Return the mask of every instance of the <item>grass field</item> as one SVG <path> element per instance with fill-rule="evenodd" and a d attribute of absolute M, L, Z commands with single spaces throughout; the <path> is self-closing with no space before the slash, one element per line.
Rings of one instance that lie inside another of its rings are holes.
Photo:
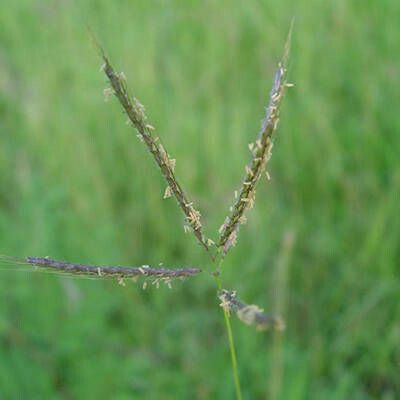
<path fill-rule="evenodd" d="M 124 264 L 198 265 L 207 269 L 209 262 L 192 236 L 184 233 L 182 215 L 173 200 L 162 200 L 165 185 L 151 158 L 127 125 L 116 101 L 103 102 L 105 80 L 85 26 L 93 27 L 118 70 L 125 71 L 130 88 L 146 107 L 149 118 L 177 163 L 176 174 L 202 211 L 207 233 L 214 238 L 228 211 L 250 155 L 247 146 L 257 135 L 278 60 L 281 56 L 291 17 L 296 17 L 288 79 L 297 85 L 285 97 L 279 130 L 269 170 L 272 179 L 260 181 L 255 209 L 249 213 L 249 223 L 241 229 L 238 245 L 228 254 L 223 273 L 226 287 L 236 289 L 242 298 L 283 314 L 288 325 L 284 334 L 258 333 L 233 318 L 244 399 L 296 400 L 301 399 L 398 399 L 400 395 L 400 285 L 399 281 L 400 237 L 400 120 L 399 116 L 400 58 L 400 4 L 397 0 L 376 2 L 356 1 L 253 1 L 4 1 L 0 14 L 0 253 L 18 256 L 39 255 L 82 262 Z M 0 399 L 233 399 L 234 393 L 226 335 L 213 281 L 204 276 L 166 288 L 141 290 L 140 285 L 119 286 L 114 282 L 79 280 L 21 271 L 0 266 Z"/>

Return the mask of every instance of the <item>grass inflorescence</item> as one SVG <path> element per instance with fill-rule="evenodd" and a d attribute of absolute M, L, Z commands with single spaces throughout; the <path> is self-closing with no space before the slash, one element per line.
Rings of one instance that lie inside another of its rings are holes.
<path fill-rule="evenodd" d="M 124 73 L 115 71 L 101 47 L 100 53 L 104 62 L 102 69 L 108 79 L 110 86 L 105 89 L 106 96 L 115 95 L 128 117 L 128 121 L 137 131 L 138 138 L 146 144 L 148 151 L 152 154 L 166 181 L 167 187 L 164 194 L 164 199 L 174 195 L 186 218 L 186 222 L 191 228 L 198 241 L 211 257 L 213 263 L 214 275 L 218 289 L 218 294 L 223 310 L 229 344 L 236 395 L 237 400 L 242 399 L 237 359 L 232 329 L 230 321 L 230 314 L 235 313 L 241 321 L 246 324 L 255 326 L 257 330 L 274 329 L 280 331 L 285 327 L 282 317 L 264 313 L 262 309 L 255 305 L 248 305 L 238 300 L 235 291 L 223 290 L 220 276 L 222 263 L 226 254 L 232 246 L 236 244 L 239 227 L 246 221 L 244 213 L 248 209 L 254 206 L 256 186 L 270 158 L 273 144 L 273 135 L 278 126 L 280 109 L 286 88 L 290 86 L 287 82 L 287 64 L 291 34 L 291 29 L 286 43 L 284 56 L 276 71 L 265 116 L 258 139 L 248 146 L 253 156 L 250 165 L 246 165 L 246 174 L 239 193 L 235 192 L 236 201 L 224 223 L 219 231 L 220 235 L 216 245 L 213 240 L 204 237 L 200 213 L 193 205 L 178 182 L 174 172 L 176 160 L 171 158 L 161 143 L 160 138 L 153 135 L 154 127 L 148 123 L 144 106 L 135 98 L 130 97 L 126 83 L 126 77 Z M 215 252 L 210 251 L 211 246 Z"/>
<path fill-rule="evenodd" d="M 271 156 L 273 141 L 273 135 L 278 126 L 280 109 L 285 90 L 289 86 L 287 82 L 287 62 L 290 39 L 290 33 L 284 56 L 276 71 L 266 113 L 258 139 L 248 147 L 253 155 L 250 164 L 246 166 L 246 175 L 239 192 L 235 192 L 236 201 L 220 230 L 218 239 L 214 241 L 205 235 L 200 212 L 179 183 L 175 173 L 176 159 L 172 158 L 158 136 L 154 135 L 155 127 L 149 123 L 144 107 L 139 100 L 129 94 L 126 77 L 123 72 L 116 72 L 102 48 L 96 43 L 103 62 L 101 70 L 107 77 L 109 86 L 103 90 L 107 101 L 112 95 L 116 97 L 128 119 L 127 123 L 136 129 L 138 139 L 143 142 L 159 168 L 167 184 L 163 197 L 168 198 L 174 196 L 185 217 L 185 230 L 190 229 L 211 260 L 212 265 L 209 271 L 214 278 L 217 286 L 217 297 L 223 310 L 230 351 L 236 396 L 238 400 L 242 399 L 239 370 L 230 315 L 235 314 L 245 324 L 253 326 L 258 330 L 273 329 L 279 331 L 284 330 L 284 322 L 280 316 L 265 313 L 261 308 L 253 304 L 249 305 L 239 300 L 235 291 L 223 289 L 221 269 L 226 254 L 236 242 L 240 225 L 245 222 L 245 211 L 254 206 L 256 186 Z M 116 278 L 121 285 L 125 285 L 124 280 L 131 279 L 135 281 L 140 278 L 144 279 L 143 288 L 147 288 L 147 281 L 151 280 L 156 287 L 163 283 L 170 287 L 171 279 L 182 279 L 199 274 L 203 269 L 191 267 L 184 267 L 175 269 L 145 265 L 134 267 L 83 264 L 57 260 L 47 257 L 28 257 L 21 260 L 14 260 L 15 263 L 32 266 L 40 270 L 48 270 L 53 273 L 60 273 L 75 276 L 82 276 L 92 278 Z M 7 262 L 6 258 L 0 256 L 0 260 Z"/>

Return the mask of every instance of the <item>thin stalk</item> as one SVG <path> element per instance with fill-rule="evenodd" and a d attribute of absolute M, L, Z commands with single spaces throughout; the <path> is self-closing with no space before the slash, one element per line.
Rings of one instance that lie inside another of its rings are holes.
<path fill-rule="evenodd" d="M 237 359 L 236 350 L 234 339 L 233 332 L 231 325 L 230 318 L 227 308 L 222 307 L 224 315 L 225 325 L 226 330 L 228 338 L 231 358 L 231 364 L 234 383 L 236 396 L 236 400 L 242 400 L 242 395 L 239 376 Z M 219 292 L 222 288 L 222 285 L 220 277 L 217 272 L 214 276 Z M 223 260 L 221 256 L 220 262 L 219 260 L 217 271 L 219 271 Z"/>

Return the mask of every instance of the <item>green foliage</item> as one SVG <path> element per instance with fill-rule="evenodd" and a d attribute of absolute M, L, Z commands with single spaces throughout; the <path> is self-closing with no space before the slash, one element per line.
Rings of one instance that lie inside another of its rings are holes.
<path fill-rule="evenodd" d="M 126 73 L 130 89 L 143 103 L 172 157 L 177 159 L 176 175 L 202 212 L 207 235 L 215 237 L 243 175 L 243 166 L 251 159 L 247 146 L 256 136 L 292 15 L 296 17 L 288 79 L 296 84 L 285 99 L 272 159 L 268 166 L 272 181 L 259 184 L 256 205 L 241 231 L 239 244 L 226 257 L 223 280 L 228 289 L 237 289 L 243 298 L 272 310 L 280 309 L 288 328 L 283 336 L 256 332 L 233 319 L 244 398 L 296 399 L 395 399 L 399 391 L 400 285 L 398 281 L 400 222 L 398 203 L 400 188 L 398 95 L 400 54 L 395 50 L 400 37 L 398 1 L 367 2 L 353 1 L 319 2 L 257 1 L 177 2 L 148 1 L 42 2 L 6 1 L 0 12 L 0 229 L 1 253 L 20 256 L 39 255 L 82 262 L 120 264 L 205 265 L 209 262 L 192 235 L 184 235 L 182 216 L 173 201 L 162 200 L 165 185 L 153 161 L 124 122 L 117 102 L 104 103 L 102 93 L 106 83 L 86 29 L 88 23 L 98 35 L 117 67 Z M 0 268 L 0 398 L 39 399 L 120 399 L 233 398 L 228 349 L 212 281 L 204 280 L 144 291 L 133 283 L 123 287 L 111 282 L 76 280 Z M 293 237 L 293 246 L 287 246 L 287 237 Z"/>

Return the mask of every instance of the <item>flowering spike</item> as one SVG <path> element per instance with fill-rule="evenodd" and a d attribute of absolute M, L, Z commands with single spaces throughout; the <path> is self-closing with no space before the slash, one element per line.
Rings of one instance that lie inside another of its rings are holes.
<path fill-rule="evenodd" d="M 269 104 L 266 110 L 266 115 L 262 123 L 261 130 L 255 144 L 251 143 L 248 146 L 253 156 L 251 163 L 245 167 L 245 178 L 238 196 L 235 194 L 235 203 L 231 209 L 229 215 L 220 229 L 220 236 L 218 246 L 223 249 L 225 255 L 235 242 L 240 223 L 246 210 L 253 207 L 254 203 L 256 186 L 265 167 L 270 158 L 273 144 L 272 139 L 274 133 L 278 126 L 279 120 L 279 113 L 282 100 L 285 90 L 288 85 L 286 79 L 287 66 L 286 68 L 289 49 L 291 31 L 290 30 L 282 62 L 278 64 L 270 94 Z"/>
<path fill-rule="evenodd" d="M 195 236 L 202 246 L 208 251 L 207 240 L 202 231 L 202 225 L 200 219 L 200 212 L 195 209 L 182 189 L 175 176 L 174 172 L 176 160 L 171 158 L 163 146 L 158 139 L 152 136 L 153 126 L 147 122 L 147 118 L 144 106 L 140 103 L 138 99 L 130 97 L 126 86 L 126 76 L 122 73 L 116 73 L 105 55 L 103 51 L 101 52 L 104 62 L 104 71 L 112 87 L 112 92 L 116 96 L 132 124 L 138 132 L 140 139 L 144 141 L 149 151 L 153 156 L 163 175 L 172 193 L 175 197 L 180 207 L 186 216 L 186 220 L 192 229 Z M 109 90 L 105 93 L 109 94 Z"/>

